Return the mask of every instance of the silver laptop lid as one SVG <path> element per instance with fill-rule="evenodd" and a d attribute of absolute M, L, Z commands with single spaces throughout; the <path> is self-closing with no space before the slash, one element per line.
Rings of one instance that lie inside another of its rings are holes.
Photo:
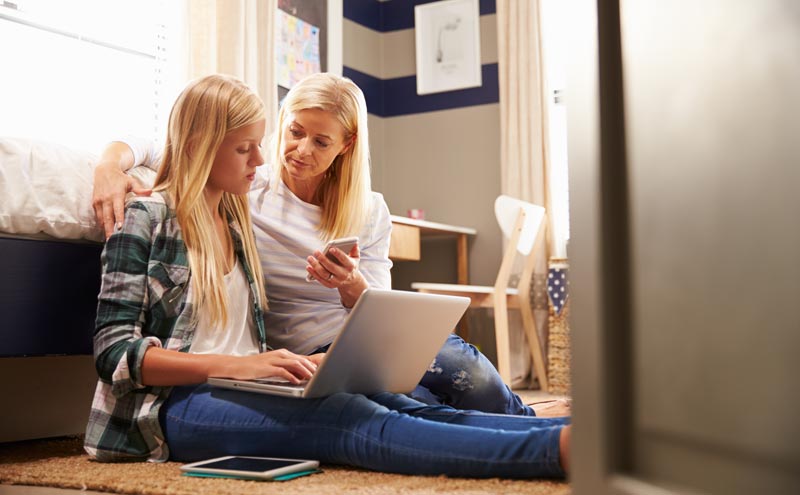
<path fill-rule="evenodd" d="M 338 392 L 344 392 L 368 394 L 384 391 L 399 393 L 409 393 L 416 386 L 469 305 L 469 298 L 392 290 L 368 289 L 361 296 L 348 317 L 342 330 L 334 341 L 324 360 L 307 386 L 304 397 L 322 397 Z"/>

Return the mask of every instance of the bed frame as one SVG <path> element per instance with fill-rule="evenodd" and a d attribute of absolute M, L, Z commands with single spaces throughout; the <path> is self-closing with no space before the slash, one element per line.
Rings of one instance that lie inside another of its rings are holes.
<path fill-rule="evenodd" d="M 38 240 L 18 238 L 0 238 L 0 318 L 3 328 L 0 344 L 0 357 L 67 355 L 92 355 L 92 339 L 100 282 L 100 256 L 103 245 L 98 243 Z"/>
<path fill-rule="evenodd" d="M 0 237 L 0 386 L 8 400 L 4 406 L 4 420 L 0 425 L 0 442 L 14 441 L 76 434 L 84 431 L 97 378 L 92 357 L 92 339 L 100 282 L 102 243 Z"/>

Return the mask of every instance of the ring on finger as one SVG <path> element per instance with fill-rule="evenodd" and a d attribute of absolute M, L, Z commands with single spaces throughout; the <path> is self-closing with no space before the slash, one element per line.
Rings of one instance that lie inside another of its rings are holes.
<path fill-rule="evenodd" d="M 329 271 L 329 277 L 328 275 L 327 280 L 329 280 L 330 281 L 333 277 L 333 273 L 330 273 Z"/>

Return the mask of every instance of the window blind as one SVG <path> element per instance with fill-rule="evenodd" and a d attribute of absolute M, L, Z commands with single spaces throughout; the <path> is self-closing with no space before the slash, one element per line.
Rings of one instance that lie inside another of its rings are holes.
<path fill-rule="evenodd" d="M 4 108 L 0 126 L 0 134 L 53 141 L 98 152 L 109 141 L 127 132 L 156 139 L 163 129 L 165 88 L 169 83 L 164 67 L 169 63 L 172 31 L 180 27 L 164 0 L 76 0 L 68 2 L 61 0 L 4 0 L 0 6 L 0 61 L 4 74 L 0 91 L 0 108 Z"/>

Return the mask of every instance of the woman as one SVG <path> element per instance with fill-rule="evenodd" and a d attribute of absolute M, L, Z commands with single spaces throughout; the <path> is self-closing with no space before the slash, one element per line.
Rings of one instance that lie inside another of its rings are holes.
<path fill-rule="evenodd" d="M 86 434 L 85 449 L 99 461 L 141 460 L 186 462 L 225 455 L 247 455 L 304 458 L 391 472 L 479 477 L 516 477 L 563 476 L 568 463 L 569 429 L 566 419 L 492 415 L 423 404 L 405 396 L 385 393 L 369 397 L 340 393 L 321 399 L 296 399 L 209 387 L 205 382 L 210 377 L 244 378 L 281 376 L 294 383 L 312 376 L 321 355 L 307 357 L 267 346 L 262 318 L 267 302 L 250 222 L 247 193 L 263 160 L 259 148 L 266 128 L 260 99 L 237 79 L 216 75 L 193 81 L 179 96 L 171 113 L 165 152 L 151 197 L 135 197 L 126 207 L 124 222 L 109 238 L 102 256 L 103 272 L 94 342 L 99 379 Z M 348 146 L 345 134 L 330 135 L 332 141 Z"/>
<path fill-rule="evenodd" d="M 388 208 L 381 194 L 371 191 L 366 102 L 360 89 L 349 79 L 326 73 L 310 75 L 295 85 L 283 100 L 272 142 L 272 173 L 254 181 L 250 194 L 250 205 L 256 239 L 271 304 L 265 318 L 269 339 L 274 346 L 302 354 L 322 353 L 333 340 L 351 308 L 366 287 L 391 288 L 389 249 L 391 223 Z M 536 415 L 502 381 L 494 366 L 474 347 L 452 334 L 411 396 L 426 403 L 451 405 L 457 408 L 518 415 Z M 122 199 L 129 188 L 141 193 L 131 178 L 121 173 L 136 162 L 156 167 L 160 159 L 149 142 L 129 138 L 126 143 L 116 142 L 106 147 L 95 174 L 95 209 L 98 219 L 110 234 L 115 223 L 122 220 Z M 359 236 L 359 248 L 347 253 L 332 251 L 342 266 L 331 262 L 318 251 L 326 240 L 352 235 Z M 305 282 L 307 273 L 317 280 L 314 284 Z"/>

